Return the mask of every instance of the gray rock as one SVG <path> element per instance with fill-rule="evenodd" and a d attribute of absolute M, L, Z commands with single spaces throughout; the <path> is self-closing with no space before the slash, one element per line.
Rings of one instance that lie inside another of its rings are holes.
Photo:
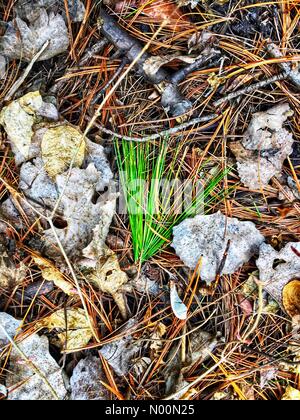
<path fill-rule="evenodd" d="M 228 251 L 224 266 L 220 274 L 232 274 L 236 271 L 253 256 L 258 252 L 260 245 L 264 242 L 264 238 L 256 228 L 252 222 L 242 222 L 237 219 L 225 217 L 221 212 L 210 215 L 199 215 L 192 219 L 187 219 L 173 229 L 174 237 L 172 246 L 175 248 L 177 254 L 188 268 L 195 269 L 200 261 L 201 256 L 200 273 L 201 279 L 208 282 L 214 281 L 220 269 L 226 250 Z"/>

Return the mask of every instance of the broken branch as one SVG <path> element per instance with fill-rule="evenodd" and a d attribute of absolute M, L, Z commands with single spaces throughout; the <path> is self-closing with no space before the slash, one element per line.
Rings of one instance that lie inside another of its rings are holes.
<path fill-rule="evenodd" d="M 176 85 L 172 83 L 171 76 L 166 70 L 161 68 L 154 74 L 147 74 L 144 67 L 146 61 L 152 57 L 149 53 L 145 52 L 137 61 L 135 65 L 139 74 L 145 78 L 149 82 L 154 85 L 161 94 L 161 102 L 166 111 L 175 117 L 182 115 L 188 112 L 192 109 L 192 103 L 181 95 Z M 99 26 L 101 33 L 125 56 L 126 56 L 129 62 L 133 62 L 143 49 L 141 43 L 131 36 L 122 28 L 117 24 L 116 20 L 102 9 L 100 12 Z"/>

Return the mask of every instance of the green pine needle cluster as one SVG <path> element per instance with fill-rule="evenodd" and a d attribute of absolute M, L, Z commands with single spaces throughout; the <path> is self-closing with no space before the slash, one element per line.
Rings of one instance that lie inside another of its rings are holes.
<path fill-rule="evenodd" d="M 166 140 L 159 143 L 139 143 L 115 140 L 115 149 L 122 188 L 124 193 L 131 230 L 134 255 L 135 261 L 142 263 L 151 258 L 172 241 L 172 228 L 188 217 L 192 217 L 215 202 L 222 199 L 225 195 L 216 193 L 216 188 L 225 176 L 227 171 L 216 169 L 213 175 L 209 174 L 207 163 L 203 164 L 190 174 L 186 170 L 186 157 L 189 149 L 185 146 L 179 146 L 175 149 L 170 147 Z M 191 187 L 198 180 L 202 181 L 203 187 L 192 199 L 188 201 L 187 205 L 182 209 L 181 192 L 187 186 Z M 168 184 L 168 188 L 163 187 Z"/>

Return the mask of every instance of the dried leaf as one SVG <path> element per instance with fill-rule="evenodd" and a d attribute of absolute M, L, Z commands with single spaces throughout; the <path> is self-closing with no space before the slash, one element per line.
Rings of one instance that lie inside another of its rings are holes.
<path fill-rule="evenodd" d="M 36 328 L 46 328 L 50 331 L 57 330 L 62 330 L 64 331 L 57 334 L 57 338 L 53 342 L 58 345 L 62 349 L 68 351 L 75 351 L 85 347 L 94 335 L 90 327 L 90 323 L 94 323 L 92 319 L 88 320 L 85 311 L 80 308 L 74 308 L 65 310 L 63 309 L 57 311 L 36 324 Z"/>
<path fill-rule="evenodd" d="M 89 264 L 95 267 L 87 276 L 87 280 L 93 284 L 103 292 L 112 295 L 115 301 L 118 306 L 122 316 L 125 320 L 127 317 L 127 310 L 126 301 L 123 294 L 122 288 L 128 281 L 128 277 L 126 273 L 121 270 L 118 259 L 116 254 L 108 248 L 104 248 L 102 244 L 101 249 L 101 253 L 97 253 L 93 260 L 91 257 Z M 90 252 L 91 245 L 83 252 L 85 256 L 93 256 Z M 89 263 L 85 260 L 81 263 L 86 265 Z"/>
<path fill-rule="evenodd" d="M 271 246 L 267 244 L 261 244 L 259 258 L 256 263 L 259 270 L 260 279 L 264 284 L 264 288 L 283 308 L 283 291 L 290 281 L 300 276 L 300 259 L 293 250 L 294 248 L 300 253 L 300 243 L 288 243 L 282 250 L 278 252 Z M 286 302 L 288 309 L 294 312 L 296 308 L 292 309 L 291 305 L 297 305 L 296 301 L 297 297 L 289 295 L 292 288 L 289 287 L 286 291 L 285 298 L 289 300 L 289 304 Z"/>
<path fill-rule="evenodd" d="M 254 255 L 259 249 L 260 245 L 264 242 L 264 238 L 256 228 L 252 222 L 242 222 L 237 219 L 224 216 L 221 212 L 205 216 L 199 215 L 192 219 L 188 219 L 183 222 L 173 229 L 174 237 L 172 246 L 175 248 L 177 254 L 189 268 L 194 269 L 197 267 L 201 258 L 201 266 L 199 269 L 202 280 L 209 282 L 214 281 L 217 274 L 231 274 L 235 272 Z"/>
<path fill-rule="evenodd" d="M 267 186 L 272 177 L 281 173 L 283 162 L 293 152 L 293 137 L 291 133 L 283 127 L 283 124 L 293 113 L 287 103 L 272 108 L 265 112 L 261 112 L 254 114 L 247 130 L 241 142 L 231 142 L 230 147 L 237 159 L 238 172 L 242 182 L 248 187 L 252 189 L 259 189 L 262 187 Z"/>
<path fill-rule="evenodd" d="M 195 51 L 202 52 L 208 47 L 213 45 L 215 43 L 216 39 L 216 34 L 208 30 L 204 29 L 204 30 L 197 32 L 196 32 L 189 38 L 188 42 L 188 46 L 189 54 Z"/>
<path fill-rule="evenodd" d="M 82 135 L 80 131 L 66 122 L 54 125 L 44 119 L 58 120 L 59 116 L 57 110 L 54 106 L 43 102 L 39 92 L 34 92 L 12 103 L 1 112 L 1 119 L 11 141 L 18 164 L 30 159 L 21 166 L 19 188 L 29 202 L 16 203 L 18 208 L 14 208 L 12 197 L 5 201 L 1 206 L 2 213 L 13 222 L 16 227 L 22 228 L 20 213 L 27 216 L 28 220 L 34 223 L 37 217 L 32 207 L 49 216 L 58 201 L 57 216 L 54 220 L 55 234 L 52 229 L 45 230 L 37 248 L 43 247 L 46 255 L 57 260 L 62 260 L 62 255 L 57 243 L 57 236 L 67 255 L 73 258 L 82 256 L 82 251 L 92 240 L 93 230 L 97 225 L 101 226 L 102 240 L 104 244 L 115 209 L 117 194 L 109 191 L 105 194 L 103 189 L 115 186 L 111 181 L 113 176 L 106 158 L 103 147 L 85 139 L 81 146 Z M 68 167 L 75 151 L 75 157 L 74 164 L 82 166 L 79 168 L 73 167 L 69 174 Z M 48 176 L 46 169 L 53 175 L 53 179 Z M 65 168 L 66 172 L 57 174 Z M 14 110 L 13 115 L 10 108 Z"/>
<path fill-rule="evenodd" d="M 188 310 L 186 306 L 182 301 L 179 296 L 176 288 L 176 284 L 172 281 L 170 284 L 170 297 L 171 305 L 173 312 L 178 319 L 185 320 L 187 319 L 187 314 Z"/>
<path fill-rule="evenodd" d="M 28 24 L 17 16 L 14 21 L 10 23 L 3 37 L 0 38 L 0 53 L 4 55 L 10 60 L 19 59 L 30 62 L 34 56 L 38 53 L 47 41 L 49 41 L 49 45 L 40 57 L 38 61 L 47 60 L 66 51 L 69 46 L 69 40 L 68 29 L 62 16 L 51 12 L 48 14 L 47 10 L 39 7 L 34 15 L 30 15 Z"/>
<path fill-rule="evenodd" d="M 0 288 L 6 290 L 11 290 L 23 282 L 26 276 L 27 269 L 23 263 L 21 263 L 18 269 L 4 250 L 0 254 Z M 1 251 L 1 246 L 0 250 Z"/>
<path fill-rule="evenodd" d="M 283 292 L 283 305 L 285 310 L 291 318 L 296 317 L 294 316 L 300 315 L 300 280 L 292 280 L 284 287 Z"/>
<path fill-rule="evenodd" d="M 85 155 L 85 140 L 82 134 L 76 129 L 66 124 L 64 125 L 47 129 L 42 139 L 41 146 L 42 157 L 46 171 L 51 178 L 55 178 L 58 175 L 64 173 L 70 166 L 72 162 L 72 167 L 81 167 L 84 161 Z"/>
<path fill-rule="evenodd" d="M 42 271 L 42 276 L 44 280 L 52 282 L 65 293 L 68 295 L 72 295 L 76 294 L 76 290 L 74 290 L 74 286 L 66 280 L 62 273 L 49 261 L 47 259 L 37 256 L 33 256 L 34 261 Z"/>
<path fill-rule="evenodd" d="M 186 17 L 177 6 L 177 5 L 172 2 L 164 0 L 156 0 L 152 1 L 144 0 L 137 0 L 137 5 L 139 9 L 145 15 L 149 18 L 154 20 L 155 23 L 163 22 L 167 21 L 167 26 L 171 27 L 175 31 L 182 30 L 185 28 L 193 27 L 187 15 Z"/>
<path fill-rule="evenodd" d="M 180 55 L 176 53 L 174 54 L 162 56 L 152 56 L 146 60 L 145 61 L 143 65 L 143 69 L 145 73 L 149 78 L 153 78 L 161 67 L 167 64 L 169 64 L 176 60 L 181 61 L 188 64 L 194 63 L 199 57 L 195 57 L 184 55 Z"/>
<path fill-rule="evenodd" d="M 131 319 L 122 330 L 119 334 L 122 334 L 122 338 L 105 345 L 101 348 L 100 353 L 104 357 L 115 372 L 119 376 L 127 375 L 132 367 L 133 363 L 133 359 L 139 352 L 141 348 L 141 342 L 136 342 L 129 331 L 135 326 L 136 322 L 134 319 Z"/>
<path fill-rule="evenodd" d="M 71 400 L 109 400 L 109 393 L 106 388 L 102 385 L 101 381 L 105 381 L 105 376 L 103 372 L 101 362 L 99 358 L 89 355 L 89 356 L 81 360 L 74 369 L 72 375 L 70 379 L 71 391 Z"/>
<path fill-rule="evenodd" d="M 286 390 L 284 396 L 283 394 L 282 400 L 287 400 L 300 401 L 300 391 L 290 386 L 288 386 Z"/>
<path fill-rule="evenodd" d="M 15 10 L 18 16 L 23 19 L 27 19 L 31 21 L 35 19 L 39 12 L 39 9 L 44 8 L 49 12 L 53 12 L 55 13 L 60 12 L 65 18 L 65 0 L 18 0 L 15 6 Z M 83 20 L 85 12 L 85 7 L 81 0 L 67 0 L 68 9 L 69 15 L 72 21 L 79 22 Z"/>
<path fill-rule="evenodd" d="M 54 105 L 44 102 L 39 92 L 38 91 L 29 93 L 18 100 L 12 102 L 7 106 L 3 108 L 0 114 L 0 125 L 2 125 L 7 133 L 16 161 L 18 165 L 37 156 L 39 149 L 37 145 L 32 144 L 32 139 L 34 132 L 33 127 L 41 118 L 41 117 L 53 120 L 58 120 L 58 113 Z"/>
<path fill-rule="evenodd" d="M 156 359 L 159 355 L 164 345 L 163 338 L 166 335 L 167 331 L 167 327 L 162 322 L 158 322 L 155 326 L 153 331 L 151 334 L 151 339 L 154 341 L 150 344 L 151 356 L 151 360 Z"/>

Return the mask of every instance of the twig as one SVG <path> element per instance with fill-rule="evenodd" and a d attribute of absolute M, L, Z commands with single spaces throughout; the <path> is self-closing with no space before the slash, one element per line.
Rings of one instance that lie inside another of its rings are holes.
<path fill-rule="evenodd" d="M 10 89 L 6 96 L 5 95 L 4 101 L 8 101 L 12 98 L 15 93 L 23 83 L 28 76 L 32 69 L 34 65 L 38 60 L 46 49 L 48 48 L 50 41 L 48 40 L 42 47 L 38 53 L 33 57 L 31 61 L 26 68 L 23 73 Z"/>
<path fill-rule="evenodd" d="M 154 74 L 147 74 L 144 67 L 146 63 L 152 56 L 146 52 L 140 42 L 133 37 L 125 30 L 119 26 L 114 18 L 102 9 L 100 10 L 99 27 L 102 34 L 124 55 L 128 58 L 129 62 L 135 62 L 135 66 L 139 74 L 143 76 L 147 81 L 154 85 L 161 94 L 161 101 L 162 105 L 172 116 L 176 117 L 188 113 L 192 108 L 192 103 L 181 95 L 176 85 L 172 83 L 170 74 L 165 69 L 161 68 Z M 136 57 L 139 57 L 137 61 Z"/>
<path fill-rule="evenodd" d="M 98 129 L 104 133 L 112 136 L 116 138 L 125 140 L 126 141 L 131 141 L 141 143 L 156 140 L 163 137 L 168 137 L 179 132 L 184 130 L 192 126 L 200 123 L 212 121 L 212 123 L 216 123 L 213 120 L 219 119 L 222 115 L 214 114 L 210 114 L 202 117 L 195 118 L 189 121 L 169 129 L 161 131 L 161 132 L 142 137 L 133 137 L 119 134 L 99 124 L 97 124 Z"/>
<path fill-rule="evenodd" d="M 211 51 L 207 54 L 202 56 L 193 63 L 190 64 L 182 68 L 175 73 L 170 78 L 170 79 L 173 84 L 177 84 L 181 82 L 186 79 L 186 77 L 191 73 L 200 70 L 204 65 L 208 64 L 210 60 L 220 53 L 220 51 L 215 50 L 211 49 Z"/>
<path fill-rule="evenodd" d="M 97 54 L 103 50 L 104 48 L 108 43 L 107 39 L 102 39 L 89 48 L 81 59 L 78 64 L 80 66 L 78 67 L 83 66 L 96 54 Z"/>
<path fill-rule="evenodd" d="M 231 100 L 243 95 L 252 93 L 259 89 L 263 88 L 275 82 L 283 80 L 287 78 L 287 74 L 280 74 L 261 81 L 244 88 L 237 91 L 233 92 L 226 96 L 214 102 L 213 105 L 216 107 L 218 107 L 224 103 Z"/>
<path fill-rule="evenodd" d="M 279 62 L 278 64 L 282 69 L 283 70 L 286 77 L 287 78 L 300 90 L 300 73 L 299 68 L 297 69 L 292 69 L 292 68 L 289 63 L 283 62 Z M 279 48 L 275 43 L 271 42 L 269 42 L 266 46 L 266 48 L 268 52 L 272 57 L 277 58 L 283 58 L 283 54 L 281 52 Z"/>
<path fill-rule="evenodd" d="M 118 68 L 115 73 L 111 78 L 105 85 L 101 90 L 95 97 L 92 102 L 92 105 L 96 104 L 100 98 L 105 92 L 110 85 L 119 77 L 124 69 L 128 62 L 128 61 L 127 57 L 123 57 L 123 58 Z"/>

